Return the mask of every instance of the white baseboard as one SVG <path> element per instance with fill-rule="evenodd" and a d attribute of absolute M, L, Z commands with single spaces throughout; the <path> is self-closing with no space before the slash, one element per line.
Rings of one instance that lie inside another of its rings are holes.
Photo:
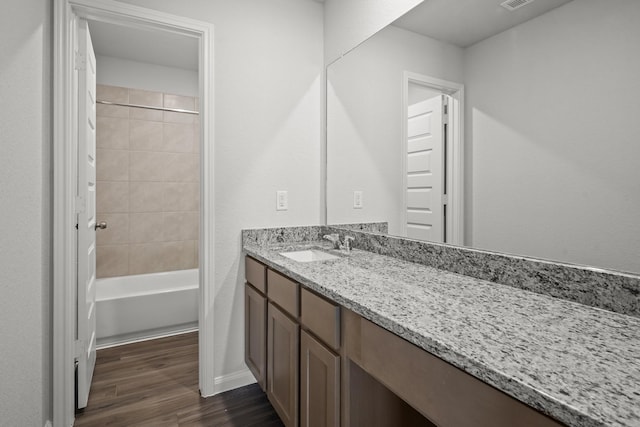
<path fill-rule="evenodd" d="M 95 349 L 98 350 L 129 344 L 150 340 L 188 333 L 198 331 L 198 324 L 190 325 L 184 327 L 168 329 L 170 330 L 163 329 L 128 335 L 123 336 L 111 337 L 103 339 L 99 339 Z"/>
<path fill-rule="evenodd" d="M 256 383 L 256 379 L 248 368 L 244 368 L 246 369 L 229 374 L 221 376 L 215 378 L 214 382 L 216 391 L 215 394 L 221 393 L 251 384 Z M 208 396 L 202 396 L 205 397 L 210 397 Z"/>

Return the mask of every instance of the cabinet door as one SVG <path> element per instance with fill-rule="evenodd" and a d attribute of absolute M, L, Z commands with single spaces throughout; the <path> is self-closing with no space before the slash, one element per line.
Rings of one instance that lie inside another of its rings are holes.
<path fill-rule="evenodd" d="M 339 427 L 340 404 L 340 361 L 339 356 L 336 355 L 306 332 L 302 330 L 300 344 L 301 358 L 300 362 L 301 378 L 300 392 L 301 406 L 301 427 Z"/>
<path fill-rule="evenodd" d="M 266 337 L 266 324 L 267 306 L 266 297 L 262 295 L 247 283 L 245 286 L 245 362 L 255 377 L 262 390 L 266 391 L 266 350 L 267 346 Z"/>
<path fill-rule="evenodd" d="M 267 396 L 286 427 L 298 427 L 298 398 L 299 327 L 297 323 L 269 302 L 268 305 L 268 345 Z"/>

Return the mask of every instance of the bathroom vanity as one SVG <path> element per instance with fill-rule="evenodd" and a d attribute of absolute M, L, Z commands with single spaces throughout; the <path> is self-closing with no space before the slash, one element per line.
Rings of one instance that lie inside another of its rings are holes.
<path fill-rule="evenodd" d="M 561 426 L 640 425 L 640 322 L 638 318 L 431 267 L 358 249 L 348 253 L 329 249 L 320 239 L 322 232 L 306 231 L 294 241 L 272 231 L 277 238 L 244 235 L 246 276 L 245 295 L 245 347 L 247 364 L 286 426 Z M 281 255 L 285 252 L 323 246 L 325 252 L 339 256 L 329 261 L 298 262 Z"/>

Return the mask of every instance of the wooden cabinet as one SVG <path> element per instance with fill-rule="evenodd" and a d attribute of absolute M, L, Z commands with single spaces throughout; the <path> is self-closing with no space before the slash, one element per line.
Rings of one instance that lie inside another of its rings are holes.
<path fill-rule="evenodd" d="M 338 427 L 340 423 L 340 307 L 305 289 L 289 278 L 268 268 L 254 259 L 246 257 L 245 312 L 245 361 L 286 427 Z"/>
<path fill-rule="evenodd" d="M 361 423 L 357 421 L 361 411 L 357 401 L 371 402 L 371 387 L 353 387 L 356 380 L 364 373 L 373 378 L 438 426 L 447 427 L 509 427 L 516 426 L 539 427 L 561 427 L 560 423 L 500 391 L 379 326 L 348 310 L 343 310 L 343 348 L 345 360 L 349 365 L 348 371 L 342 374 L 350 401 L 346 410 L 346 425 L 370 427 L 372 423 Z M 412 425 L 405 423 L 396 425 Z"/>
<path fill-rule="evenodd" d="M 249 257 L 245 258 L 245 274 L 247 283 L 245 285 L 245 362 L 255 377 L 261 388 L 266 392 L 266 371 L 267 367 L 266 348 L 267 327 L 266 266 Z"/>
<path fill-rule="evenodd" d="M 306 331 L 302 331 L 300 345 L 300 362 L 301 380 L 300 385 L 301 427 L 335 427 L 340 425 L 340 358 Z"/>
<path fill-rule="evenodd" d="M 333 303 L 303 288 L 301 294 L 301 349 L 300 369 L 301 373 L 300 395 L 301 405 L 301 427 L 334 427 L 340 425 L 340 356 L 333 351 L 339 351 L 340 345 L 340 307 Z"/>
<path fill-rule="evenodd" d="M 305 288 L 289 278 L 266 267 L 253 259 L 247 258 L 247 280 L 245 302 L 245 356 L 247 363 L 285 425 L 289 427 L 391 427 L 400 426 L 413 427 L 514 426 L 559 427 L 563 425 L 554 420 L 375 324 Z"/>
<path fill-rule="evenodd" d="M 262 390 L 266 392 L 266 352 L 267 302 L 267 298 L 247 283 L 245 286 L 245 362 L 255 377 Z"/>
<path fill-rule="evenodd" d="M 267 354 L 268 365 L 267 374 L 267 396 L 286 427 L 298 427 L 298 419 L 299 343 L 299 324 L 269 301 L 268 305 Z"/>

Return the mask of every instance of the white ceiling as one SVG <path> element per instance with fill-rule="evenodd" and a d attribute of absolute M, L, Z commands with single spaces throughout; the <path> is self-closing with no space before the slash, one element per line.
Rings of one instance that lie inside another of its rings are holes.
<path fill-rule="evenodd" d="M 467 47 L 524 22 L 534 18 L 566 3 L 572 0 L 536 0 L 514 11 L 508 11 L 499 5 L 505 0 L 426 0 L 391 24 L 432 38 L 462 47 Z"/>
<path fill-rule="evenodd" d="M 133 28 L 95 21 L 89 21 L 90 32 L 96 55 L 100 55 L 132 60 L 159 65 L 198 71 L 198 39 L 168 32 Z"/>
<path fill-rule="evenodd" d="M 394 22 L 393 25 L 433 38 L 462 47 L 466 47 L 542 14 L 572 0 L 537 0 L 511 13 L 498 5 L 504 0 L 426 0 Z M 197 39 L 167 32 L 133 28 L 95 21 L 90 21 L 89 26 L 96 54 L 197 71 L 198 67 L 198 44 Z"/>

